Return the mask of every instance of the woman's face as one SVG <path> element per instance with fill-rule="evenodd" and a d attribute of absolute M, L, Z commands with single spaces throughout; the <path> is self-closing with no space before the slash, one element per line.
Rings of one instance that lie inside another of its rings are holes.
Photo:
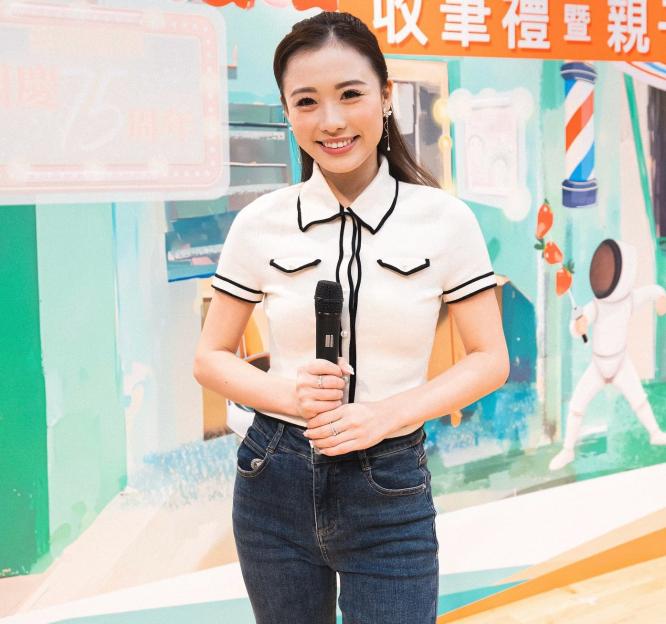
<path fill-rule="evenodd" d="M 286 114 L 291 124 L 296 141 L 318 164 L 323 171 L 338 174 L 354 172 L 369 166 L 376 168 L 377 145 L 383 134 L 383 109 L 389 107 L 392 84 L 388 82 L 385 94 L 382 98 L 380 81 L 367 58 L 353 48 L 334 41 L 317 50 L 304 50 L 296 53 L 289 59 L 283 79 L 283 93 L 286 104 Z"/>

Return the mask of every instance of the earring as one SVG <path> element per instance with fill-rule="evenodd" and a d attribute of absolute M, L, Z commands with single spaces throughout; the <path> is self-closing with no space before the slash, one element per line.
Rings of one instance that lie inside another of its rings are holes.
<path fill-rule="evenodd" d="M 388 122 L 389 118 L 392 114 L 392 109 L 388 109 L 384 111 L 384 128 L 386 135 L 387 147 L 387 151 L 390 151 L 389 134 Z"/>

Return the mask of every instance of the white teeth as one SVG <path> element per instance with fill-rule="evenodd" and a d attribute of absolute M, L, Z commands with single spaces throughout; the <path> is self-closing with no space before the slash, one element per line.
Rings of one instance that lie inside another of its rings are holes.
<path fill-rule="evenodd" d="M 350 144 L 353 140 L 354 139 L 349 139 L 349 140 L 341 142 L 323 142 L 323 146 L 324 144 L 327 148 L 331 148 L 338 149 L 344 147 Z"/>

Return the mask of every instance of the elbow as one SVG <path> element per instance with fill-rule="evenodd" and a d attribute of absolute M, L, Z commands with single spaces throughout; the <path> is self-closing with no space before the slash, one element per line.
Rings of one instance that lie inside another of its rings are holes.
<path fill-rule="evenodd" d="M 496 383 L 497 385 L 496 389 L 502 387 L 508 380 L 510 373 L 510 361 L 509 356 L 507 351 L 505 350 L 499 357 L 496 369 L 497 371 L 497 379 Z"/>
<path fill-rule="evenodd" d="M 204 386 L 204 377 L 205 365 L 203 361 L 203 356 L 199 353 L 197 353 L 194 359 L 192 371 L 194 379 L 201 385 Z"/>
<path fill-rule="evenodd" d="M 236 359 L 236 355 L 225 349 L 199 349 L 195 354 L 192 371 L 194 379 L 203 387 L 213 389 L 218 384 L 219 380 L 226 378 L 226 367 L 227 363 L 224 356 L 230 354 L 232 359 Z"/>
<path fill-rule="evenodd" d="M 200 377 L 201 373 L 201 368 L 199 362 L 195 358 L 193 365 L 192 371 L 193 377 L 197 383 L 201 385 L 201 381 Z"/>

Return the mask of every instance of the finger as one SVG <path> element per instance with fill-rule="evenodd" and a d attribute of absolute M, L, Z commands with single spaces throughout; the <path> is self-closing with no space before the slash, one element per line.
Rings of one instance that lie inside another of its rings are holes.
<path fill-rule="evenodd" d="M 314 439 L 309 436 L 309 438 L 316 447 L 321 449 L 333 447 L 354 437 L 353 433 L 348 431 L 339 431 L 336 435 L 332 435 L 330 427 L 328 427 L 328 433 L 324 436 Z"/>
<path fill-rule="evenodd" d="M 338 358 L 338 364 L 343 372 L 347 374 L 354 374 L 354 370 L 352 366 L 349 364 L 345 358 L 341 356 L 341 357 Z"/>
<path fill-rule="evenodd" d="M 319 358 L 309 362 L 305 367 L 307 372 L 313 375 L 326 375 L 324 374 L 334 375 L 340 377 L 343 373 L 340 367 L 337 365 L 324 359 Z"/>
<path fill-rule="evenodd" d="M 354 437 L 334 446 L 321 449 L 321 454 L 329 456 L 341 455 L 342 454 L 357 450 L 358 442 Z"/>
<path fill-rule="evenodd" d="M 325 412 L 320 413 L 319 415 L 309 421 L 308 428 L 313 428 L 322 427 L 330 423 L 339 421 L 344 415 L 342 408 L 342 403 L 334 408 Z"/>
<path fill-rule="evenodd" d="M 331 388 L 319 389 L 315 387 L 315 389 L 311 390 L 312 399 L 318 401 L 341 401 L 344 395 L 343 391 L 341 389 Z"/>
<path fill-rule="evenodd" d="M 341 405 L 341 401 L 314 401 L 307 401 L 302 404 L 303 411 L 305 412 L 304 417 L 309 421 L 314 418 L 318 417 L 322 413 L 329 412 L 337 408 Z"/>
<path fill-rule="evenodd" d="M 321 388 L 330 389 L 344 389 L 345 385 L 344 379 L 340 376 L 322 374 L 322 375 L 311 375 L 310 378 L 312 387 L 319 388 L 319 377 L 321 376 Z"/>
<path fill-rule="evenodd" d="M 328 437 L 332 436 L 332 430 L 329 423 L 328 424 L 313 428 L 308 427 L 308 428 L 304 434 L 308 439 L 315 441 L 323 440 Z M 339 430 L 338 435 L 342 434 Z"/>
<path fill-rule="evenodd" d="M 346 433 L 348 437 L 352 435 L 354 428 L 350 428 L 340 419 L 327 421 L 323 424 L 314 427 L 310 425 L 314 419 L 311 419 L 308 424 L 308 427 L 305 433 L 307 438 L 315 440 L 322 439 L 329 437 L 339 437 L 341 434 Z M 335 436 L 333 432 L 334 427 L 337 432 Z"/>

